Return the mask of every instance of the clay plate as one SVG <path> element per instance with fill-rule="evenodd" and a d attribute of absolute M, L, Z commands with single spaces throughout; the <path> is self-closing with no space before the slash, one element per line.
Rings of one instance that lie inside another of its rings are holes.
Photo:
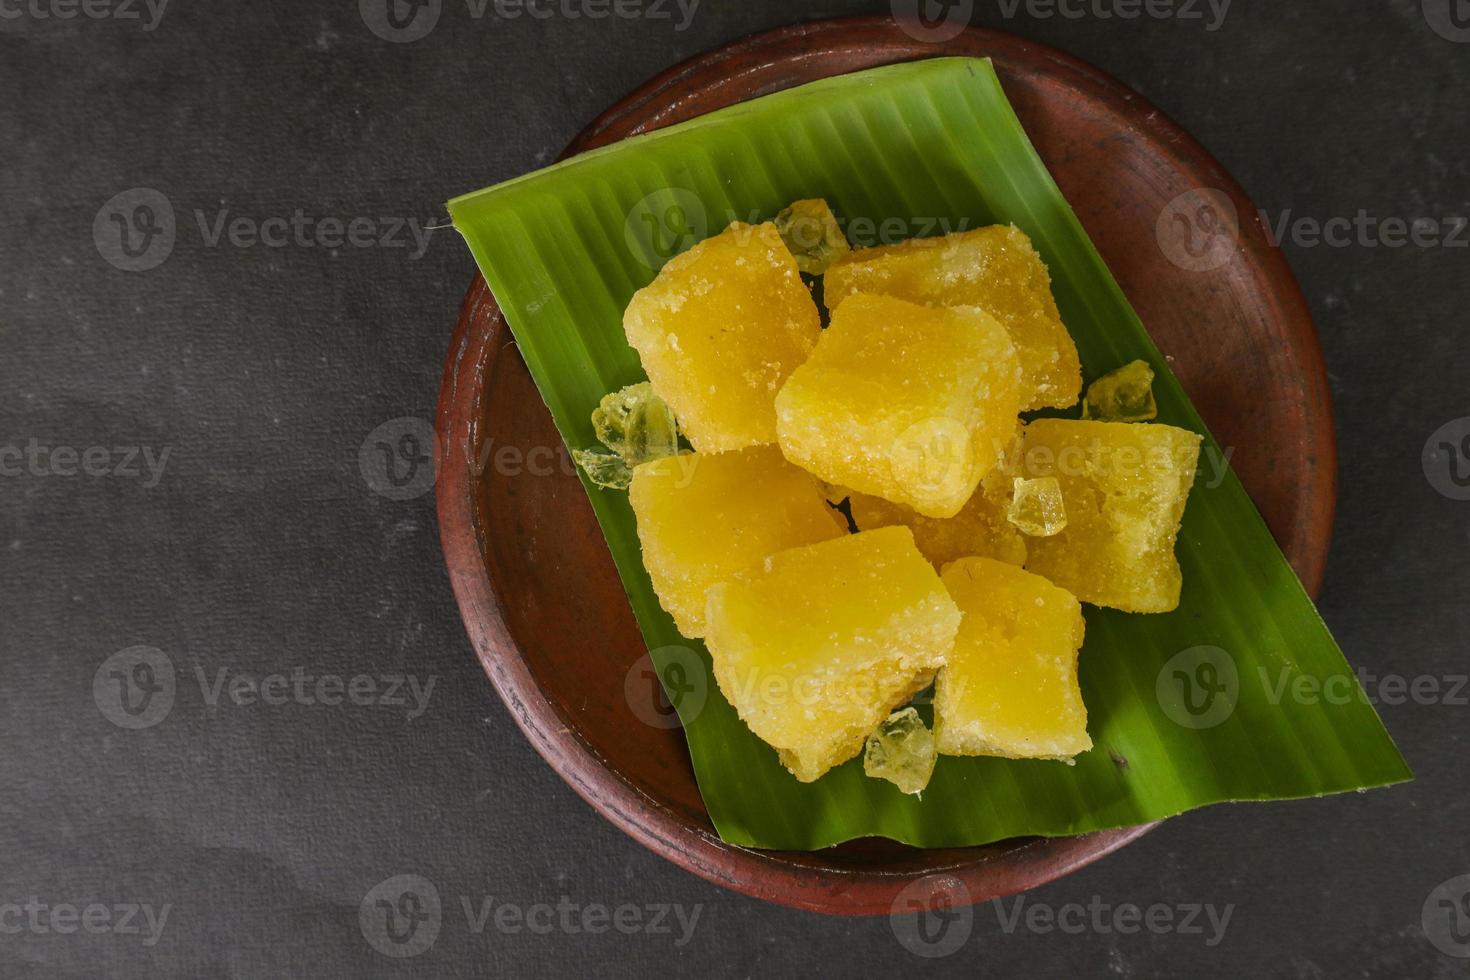
<path fill-rule="evenodd" d="M 527 738 L 576 792 L 642 845 L 714 883 L 768 901 L 828 914 L 887 914 L 902 888 L 927 875 L 976 903 L 1043 884 L 1108 854 L 1147 832 L 1147 826 L 1054 840 L 1020 839 L 974 848 L 922 850 L 874 839 L 808 853 L 760 852 L 724 844 L 703 809 L 681 731 L 640 721 L 655 707 L 624 695 L 625 679 L 646 652 L 591 508 L 485 281 L 477 276 L 469 291 L 448 354 L 437 419 L 441 453 L 438 512 L 447 564 L 466 626 L 487 674 Z M 1325 369 L 1309 311 L 1285 261 L 1253 219 L 1240 228 L 1236 256 L 1217 270 L 1191 272 L 1168 260 L 1155 230 L 1167 204 L 1189 190 L 1210 189 L 1229 198 L 1239 216 L 1257 214 L 1237 184 L 1205 150 L 1145 100 L 1105 74 L 1057 51 L 1000 32 L 972 29 L 943 44 L 918 41 L 890 19 L 866 18 L 804 24 L 749 38 L 695 58 L 652 80 L 597 119 L 566 149 L 569 155 L 805 82 L 894 62 L 950 55 L 991 57 L 1024 126 L 1110 268 L 1222 446 L 1235 447 L 1234 467 L 1312 594 L 1322 579 L 1335 502 L 1335 447 Z"/>

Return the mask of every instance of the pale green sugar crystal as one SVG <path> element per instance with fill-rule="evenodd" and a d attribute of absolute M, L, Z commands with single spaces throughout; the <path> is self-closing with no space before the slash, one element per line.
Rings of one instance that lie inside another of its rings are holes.
<path fill-rule="evenodd" d="M 1096 380 L 1088 387 L 1083 405 L 1082 418 L 1102 421 L 1125 422 L 1140 422 L 1157 418 L 1157 408 L 1152 389 L 1154 373 L 1151 367 L 1143 360 L 1136 360 Z"/>
<path fill-rule="evenodd" d="M 630 486 L 632 469 L 642 463 L 679 454 L 678 429 L 674 415 L 648 382 L 642 382 L 604 396 L 591 416 L 596 436 L 611 452 L 598 449 L 574 450 L 571 456 L 595 485 L 610 489 L 626 490 Z"/>
<path fill-rule="evenodd" d="M 795 259 L 801 272 L 811 275 L 822 275 L 833 261 L 851 250 L 834 214 L 824 199 L 807 199 L 795 202 L 779 213 L 775 222 L 778 232 Z"/>
<path fill-rule="evenodd" d="M 1034 479 L 1015 478 L 1013 482 L 1013 496 L 1007 512 L 1008 521 L 1026 535 L 1033 537 L 1052 537 L 1067 527 L 1067 518 L 1060 485 L 1057 478 L 1048 476 Z"/>
<path fill-rule="evenodd" d="M 933 772 L 937 757 L 933 734 L 913 707 L 908 707 L 894 713 L 867 739 L 864 760 L 864 772 L 868 777 L 885 779 L 893 783 L 905 794 L 919 794 L 927 787 Z"/>
<path fill-rule="evenodd" d="M 631 482 L 631 469 L 622 457 L 616 454 L 597 450 L 572 450 L 573 459 L 595 485 L 608 489 L 627 490 Z"/>
<path fill-rule="evenodd" d="M 629 386 L 603 397 L 591 418 L 599 441 L 621 456 L 629 469 L 645 462 L 678 454 L 678 430 L 674 414 L 647 381 Z"/>

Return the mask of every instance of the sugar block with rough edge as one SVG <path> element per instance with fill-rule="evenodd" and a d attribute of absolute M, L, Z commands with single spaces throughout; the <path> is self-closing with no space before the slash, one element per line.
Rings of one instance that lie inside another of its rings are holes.
<path fill-rule="evenodd" d="M 941 578 L 964 617 L 949 660 L 936 679 L 934 704 L 936 745 L 940 754 L 997 756 L 1009 758 L 1069 760 L 1092 747 L 1078 676 L 1078 654 L 1083 642 L 1085 624 L 1077 598 L 1039 576 L 1005 563 L 982 558 L 965 558 L 946 567 Z"/>
<path fill-rule="evenodd" d="M 867 740 L 864 752 L 864 774 L 871 778 L 880 778 L 891 782 L 906 794 L 918 795 L 928 786 L 937 761 L 937 752 L 933 733 L 913 707 L 907 707 L 890 715 Z"/>
<path fill-rule="evenodd" d="M 776 446 L 761 446 L 717 454 L 686 454 L 648 462 L 635 469 L 629 491 L 646 568 L 661 603 L 687 638 L 704 636 L 706 595 L 710 587 L 758 564 L 774 553 L 846 535 L 846 522 L 827 503 L 814 477 L 785 460 Z"/>
<path fill-rule="evenodd" d="M 959 558 L 980 555 L 1019 565 L 1025 564 L 1026 544 L 1019 530 L 1007 520 L 1008 501 L 1006 495 L 992 491 L 992 481 L 986 479 L 972 495 L 958 514 L 950 518 L 929 518 L 911 508 L 868 495 L 852 492 L 841 494 L 849 500 L 853 520 L 859 531 L 897 525 L 910 527 L 920 552 L 937 568 Z"/>
<path fill-rule="evenodd" d="M 928 685 L 950 651 L 961 617 L 932 566 L 921 556 L 907 528 L 885 528 L 781 552 L 759 566 L 709 590 L 706 639 L 720 690 L 752 732 L 776 750 L 782 764 L 800 781 L 810 782 L 862 752 L 866 739 L 890 713 Z"/>
<path fill-rule="evenodd" d="M 717 452 L 776 442 L 774 399 L 784 380 L 810 354 L 821 332 L 819 311 L 774 223 L 748 225 L 737 222 L 720 234 L 697 244 L 668 262 L 650 285 L 636 293 L 623 315 L 625 332 L 655 389 L 673 411 L 691 445 L 700 452 Z"/>
<path fill-rule="evenodd" d="M 839 306 L 809 359 L 794 371 L 776 398 L 778 440 L 785 455 L 823 480 L 907 506 L 928 517 L 951 518 L 962 509 L 983 477 L 995 466 L 1015 428 L 1019 401 L 1019 365 L 1007 333 L 990 315 L 975 309 L 926 307 L 890 297 L 856 295 Z"/>
<path fill-rule="evenodd" d="M 1202 437 L 1196 433 L 1163 424 L 1044 419 L 1027 424 L 1021 465 L 1027 478 L 1056 477 L 1067 517 L 1066 527 L 1054 536 L 1029 539 L 1026 567 L 1091 604 L 1137 613 L 1165 613 L 1178 607 L 1183 579 L 1175 551 L 1176 538 L 1195 477 Z"/>
<path fill-rule="evenodd" d="M 995 225 L 934 238 L 914 239 L 896 244 L 856 250 L 838 258 L 828 269 L 824 281 L 825 303 L 835 310 L 850 294 L 879 293 L 930 305 L 978 307 L 993 315 L 1008 330 L 1016 346 L 1022 369 L 1021 410 L 1075 405 L 1081 390 L 1080 360 L 1075 343 L 1064 326 L 1052 292 L 1049 272 L 1027 236 L 1014 226 Z"/>

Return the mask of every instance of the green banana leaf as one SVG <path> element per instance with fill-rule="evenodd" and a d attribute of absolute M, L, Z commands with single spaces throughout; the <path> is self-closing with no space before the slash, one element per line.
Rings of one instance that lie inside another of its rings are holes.
<path fill-rule="evenodd" d="M 1177 544 L 1185 582 L 1181 607 L 1167 615 L 1131 615 L 1089 607 L 1080 675 L 1095 747 L 1070 766 L 1055 762 L 943 757 L 921 799 L 864 776 L 859 758 L 806 785 L 797 782 L 739 719 L 711 681 L 705 647 L 681 637 L 657 601 L 641 563 L 634 517 L 625 493 L 586 486 L 643 632 L 682 719 L 703 799 L 720 836 L 729 843 L 760 848 L 814 849 L 869 835 L 927 847 L 974 845 L 1022 835 L 1066 835 L 1149 822 L 1215 802 L 1306 797 L 1395 783 L 1412 776 L 1325 626 L 1233 472 L 1220 481 L 1197 480 Z M 881 68 L 817 82 L 611 146 L 450 202 L 449 209 L 493 291 L 563 437 L 573 450 L 597 447 L 589 416 L 604 394 L 645 377 L 621 330 L 621 311 L 665 260 L 734 220 L 768 220 L 793 199 L 825 196 L 841 216 L 869 216 L 869 225 L 848 224 L 850 238 L 881 231 L 885 217 L 929 216 L 895 237 L 913 237 L 995 223 L 1014 223 L 1029 235 L 1051 269 L 1061 313 L 1077 342 L 1088 379 L 1140 357 L 1155 368 L 1159 421 L 1204 433 L 1206 429 L 1029 143 L 988 61 L 948 58 Z M 1318 698 L 1294 694 L 1303 677 L 1325 684 Z M 622 677 L 608 677 L 607 697 L 621 697 Z M 1207 436 L 1206 459 L 1225 458 Z"/>

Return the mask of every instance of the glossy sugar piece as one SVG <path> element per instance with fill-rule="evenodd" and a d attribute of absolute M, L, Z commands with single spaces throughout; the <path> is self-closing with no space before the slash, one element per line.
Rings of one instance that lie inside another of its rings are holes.
<path fill-rule="evenodd" d="M 1025 541 L 1018 529 L 1007 520 L 1007 498 L 1002 488 L 1009 483 L 987 479 L 976 490 L 958 514 L 950 518 L 929 518 L 906 506 L 856 492 L 842 493 L 849 501 L 853 519 L 859 531 L 899 525 L 910 528 L 920 551 L 937 568 L 963 557 L 980 555 L 1023 566 L 1027 554 Z"/>
<path fill-rule="evenodd" d="M 636 293 L 624 313 L 624 330 L 652 384 L 673 411 L 691 445 L 699 452 L 717 452 L 776 442 L 773 398 L 791 372 L 808 357 L 821 332 L 818 310 L 774 224 L 746 225 L 737 222 L 721 234 L 702 242 L 666 263 L 652 284 Z"/>
<path fill-rule="evenodd" d="M 850 246 L 830 206 L 823 199 L 803 199 L 793 203 L 778 214 L 775 223 L 789 250 L 795 258 L 801 272 L 810 275 L 822 275 L 833 261 L 851 251 Z"/>
<path fill-rule="evenodd" d="M 679 452 L 678 429 L 673 413 L 648 382 L 641 382 L 604 396 L 590 418 L 598 439 L 627 463 L 630 468 L 651 460 L 675 455 Z"/>
<path fill-rule="evenodd" d="M 1047 580 L 1009 564 L 972 557 L 946 566 L 941 579 L 964 615 L 954 649 L 936 681 L 934 706 L 936 743 L 940 754 L 997 756 L 1018 759 L 1070 759 L 1092 747 L 1077 671 L 1078 655 L 1084 636 L 1084 622 L 1077 598 Z"/>
<path fill-rule="evenodd" d="M 1062 323 L 1051 289 L 1049 272 L 1027 236 L 1014 226 L 996 225 L 936 238 L 915 239 L 891 245 L 853 251 L 832 264 L 824 279 L 825 303 L 834 310 L 851 294 L 879 293 L 930 305 L 979 307 L 994 316 L 1007 329 L 1017 349 L 1022 371 L 1021 409 L 1066 408 L 1077 402 L 1081 388 L 1080 361 L 1075 343 Z"/>
<path fill-rule="evenodd" d="M 631 482 L 632 468 L 650 460 L 676 455 L 679 451 L 677 423 L 671 411 L 648 382 L 641 382 L 604 396 L 591 416 L 594 432 L 605 449 L 574 449 L 570 455 L 592 483 L 606 489 L 626 490 Z"/>
<path fill-rule="evenodd" d="M 864 774 L 871 778 L 881 778 L 893 783 L 902 793 L 918 796 L 929 784 L 937 759 L 936 745 L 933 733 L 914 708 L 908 707 L 894 713 L 867 739 L 863 759 Z"/>
<path fill-rule="evenodd" d="M 1144 360 L 1136 360 L 1097 379 L 1088 386 L 1083 402 L 1082 418 L 1103 421 L 1134 422 L 1149 421 L 1157 417 L 1157 407 L 1152 388 L 1154 372 Z"/>
<path fill-rule="evenodd" d="M 571 451 L 572 458 L 593 484 L 604 489 L 627 490 L 631 483 L 632 471 L 623 457 L 619 454 L 603 450 L 583 450 L 577 449 Z"/>
<path fill-rule="evenodd" d="M 1019 365 L 1007 333 L 992 317 L 975 309 L 925 307 L 889 297 L 857 295 L 841 304 L 808 361 L 794 372 L 776 398 L 778 439 L 787 457 L 826 481 L 909 506 L 928 517 L 953 518 L 969 499 L 982 477 L 995 466 L 1015 428 L 1019 399 Z"/>
<path fill-rule="evenodd" d="M 634 471 L 629 491 L 645 565 L 660 602 L 686 638 L 704 636 L 706 595 L 710 587 L 758 564 L 774 553 L 846 535 L 845 522 L 826 502 L 814 478 L 785 460 L 776 446 L 763 446 L 718 454 L 686 454 L 645 463 Z"/>
<path fill-rule="evenodd" d="M 1046 476 L 1033 479 L 1014 477 L 1011 500 L 1006 513 L 1007 521 L 1024 534 L 1034 537 L 1049 537 L 1058 534 L 1066 527 L 1067 519 L 1059 481 L 1054 477 Z"/>
<path fill-rule="evenodd" d="M 1197 433 L 1161 424 L 1042 419 L 1026 426 L 1022 467 L 1027 478 L 1054 476 L 1060 484 L 1067 520 L 1066 528 L 1055 536 L 1029 539 L 1027 567 L 1088 603 L 1139 613 L 1167 612 L 1178 607 L 1183 580 L 1174 545 L 1194 478 L 1202 439 Z"/>
<path fill-rule="evenodd" d="M 891 712 L 929 684 L 950 650 L 960 622 L 959 611 L 906 528 L 886 528 L 787 551 L 709 591 L 706 638 L 720 690 L 754 734 L 777 750 L 781 763 L 801 782 L 810 782 L 861 752 L 866 739 Z"/>

